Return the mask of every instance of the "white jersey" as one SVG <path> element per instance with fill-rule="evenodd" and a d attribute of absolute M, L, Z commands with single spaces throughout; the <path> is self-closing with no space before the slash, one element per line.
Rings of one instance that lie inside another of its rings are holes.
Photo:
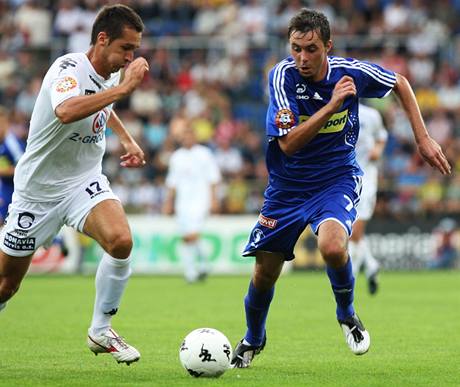
<path fill-rule="evenodd" d="M 382 117 L 376 109 L 360 104 L 359 107 L 359 118 L 360 126 L 359 137 L 355 149 L 357 161 L 364 173 L 363 179 L 363 184 L 371 184 L 376 185 L 378 176 L 378 167 L 379 161 L 369 161 L 370 153 L 378 141 L 386 141 L 388 135 L 383 123 Z"/>
<path fill-rule="evenodd" d="M 169 165 L 169 169 L 166 181 L 167 187 L 175 189 L 176 193 L 175 202 L 175 208 L 176 214 L 180 217 L 186 216 L 195 217 L 203 216 L 210 211 L 211 185 L 219 182 L 221 177 L 215 158 L 212 153 L 207 147 L 198 144 L 189 149 L 183 147 L 178 149 L 172 154 Z"/>
<path fill-rule="evenodd" d="M 66 197 L 91 176 L 102 172 L 102 158 L 105 151 L 105 134 L 106 124 L 112 110 L 112 105 L 85 118 L 65 125 L 59 121 L 55 114 L 56 107 L 64 101 L 75 96 L 94 94 L 118 85 L 120 78 L 120 72 L 112 74 L 110 78 L 106 80 L 96 72 L 85 53 L 71 53 L 57 59 L 52 65 L 45 76 L 32 114 L 26 150 L 16 168 L 14 181 L 15 187 L 15 194 L 22 199 L 33 202 L 45 202 L 58 201 Z"/>
<path fill-rule="evenodd" d="M 379 160 L 373 161 L 369 159 L 370 153 L 375 146 L 377 141 L 386 141 L 388 135 L 384 127 L 380 113 L 376 110 L 367 106 L 359 104 L 359 109 L 360 131 L 358 140 L 355 148 L 357 160 L 364 173 L 363 177 L 361 198 L 357 208 L 358 215 L 361 220 L 367 221 L 372 217 L 376 202 L 378 178 L 378 168 Z"/>

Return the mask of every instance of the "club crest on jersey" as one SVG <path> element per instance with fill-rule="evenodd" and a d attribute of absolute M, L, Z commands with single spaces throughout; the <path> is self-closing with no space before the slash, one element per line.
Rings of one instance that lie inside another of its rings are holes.
<path fill-rule="evenodd" d="M 275 228 L 277 224 L 277 220 L 266 217 L 264 215 L 260 214 L 258 220 L 259 224 L 263 226 L 268 228 L 273 229 Z"/>
<path fill-rule="evenodd" d="M 278 128 L 285 129 L 290 129 L 295 123 L 294 115 L 292 111 L 288 109 L 280 109 L 277 114 L 275 118 L 275 123 Z"/>
<path fill-rule="evenodd" d="M 108 113 L 104 108 L 102 111 L 98 112 L 98 113 L 94 119 L 92 129 L 93 133 L 97 134 L 101 133 L 104 129 L 106 125 L 108 117 Z"/>
<path fill-rule="evenodd" d="M 56 91 L 62 93 L 63 93 L 75 88 L 77 85 L 77 80 L 71 77 L 67 76 L 66 76 L 57 83 L 56 87 Z"/>

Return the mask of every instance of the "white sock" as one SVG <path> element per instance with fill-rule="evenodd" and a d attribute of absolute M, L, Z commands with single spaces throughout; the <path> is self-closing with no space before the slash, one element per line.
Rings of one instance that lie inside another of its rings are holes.
<path fill-rule="evenodd" d="M 130 258 L 124 259 L 115 259 L 105 252 L 98 266 L 95 280 L 96 288 L 96 293 L 93 316 L 89 331 L 90 335 L 99 336 L 106 332 L 110 327 L 110 322 L 112 317 L 116 312 L 119 306 L 121 298 L 131 273 L 130 262 Z"/>
<path fill-rule="evenodd" d="M 2 302 L 4 303 L 0 303 L 0 311 L 6 307 L 7 302 Z"/>
<path fill-rule="evenodd" d="M 363 239 L 361 244 L 364 257 L 365 268 L 365 272 L 366 278 L 368 278 L 378 272 L 380 266 L 378 262 L 373 255 L 367 243 L 366 239 Z"/>
<path fill-rule="evenodd" d="M 352 260 L 353 275 L 356 279 L 360 271 L 360 269 L 363 263 L 363 257 L 361 247 L 361 241 L 359 242 L 358 243 L 350 240 L 348 248 L 349 254 Z"/>
<path fill-rule="evenodd" d="M 198 269 L 199 273 L 208 273 L 208 263 L 207 258 L 204 253 L 202 244 L 201 240 L 197 240 L 197 241 L 193 243 L 195 251 L 195 256 L 197 257 L 198 265 Z"/>
<path fill-rule="evenodd" d="M 193 243 L 187 243 L 183 242 L 180 247 L 180 254 L 184 269 L 184 276 L 188 282 L 193 282 L 197 280 L 198 276 L 198 272 L 196 266 L 196 249 Z"/>

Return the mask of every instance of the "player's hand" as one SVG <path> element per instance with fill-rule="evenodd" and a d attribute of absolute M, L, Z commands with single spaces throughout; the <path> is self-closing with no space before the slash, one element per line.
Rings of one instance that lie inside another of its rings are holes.
<path fill-rule="evenodd" d="M 121 161 L 120 166 L 128 168 L 137 168 L 145 166 L 146 163 L 144 153 L 140 147 L 138 146 L 136 142 L 132 141 L 126 144 L 122 144 L 125 149 L 126 153 L 119 157 Z"/>
<path fill-rule="evenodd" d="M 434 140 L 430 137 L 428 137 L 418 143 L 418 149 L 420 154 L 425 161 L 433 167 L 439 170 L 442 174 L 446 175 L 451 173 L 451 167 L 439 144 Z"/>
<path fill-rule="evenodd" d="M 143 80 L 146 72 L 149 71 L 149 66 L 145 58 L 139 57 L 133 61 L 129 64 L 124 74 L 124 78 L 120 85 L 126 88 L 128 94 L 132 92 Z"/>
<path fill-rule="evenodd" d="M 347 97 L 354 96 L 356 95 L 356 87 L 353 78 L 349 76 L 343 76 L 337 83 L 334 88 L 329 104 L 333 107 L 334 111 L 337 111 L 342 105 L 344 101 Z"/>

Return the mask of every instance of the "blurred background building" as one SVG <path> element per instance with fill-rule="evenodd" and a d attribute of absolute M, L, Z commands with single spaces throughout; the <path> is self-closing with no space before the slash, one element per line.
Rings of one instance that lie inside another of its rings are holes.
<path fill-rule="evenodd" d="M 1 0 L 0 5 L 0 103 L 10 111 L 10 130 L 21 138 L 26 138 L 30 116 L 44 74 L 54 59 L 68 52 L 87 51 L 91 27 L 98 10 L 102 5 L 121 2 L 135 8 L 143 19 L 146 27 L 142 46 L 138 53 L 150 62 L 150 72 L 140 88 L 116 106 L 120 116 L 147 154 L 148 164 L 144 169 L 126 171 L 119 167 L 120 148 L 116 137 L 108 131 L 104 170 L 128 213 L 157 214 L 161 212 L 165 191 L 164 180 L 169 158 L 184 128 L 190 125 L 194 128 L 200 142 L 209 146 L 215 153 L 224 178 L 220 193 L 223 214 L 256 214 L 261 207 L 267 175 L 264 163 L 265 131 L 265 115 L 267 104 L 266 78 L 270 67 L 288 54 L 286 28 L 290 18 L 303 5 L 326 13 L 331 23 L 334 45 L 333 54 L 373 61 L 406 76 L 413 85 L 429 131 L 444 149 L 453 168 L 451 176 L 443 176 L 423 163 L 416 151 L 410 126 L 393 97 L 370 101 L 383 115 L 389 136 L 383 163 L 375 218 L 384 221 L 438 221 L 444 217 L 460 219 L 460 0 L 270 0 L 123 0 L 111 1 L 89 0 Z"/>

